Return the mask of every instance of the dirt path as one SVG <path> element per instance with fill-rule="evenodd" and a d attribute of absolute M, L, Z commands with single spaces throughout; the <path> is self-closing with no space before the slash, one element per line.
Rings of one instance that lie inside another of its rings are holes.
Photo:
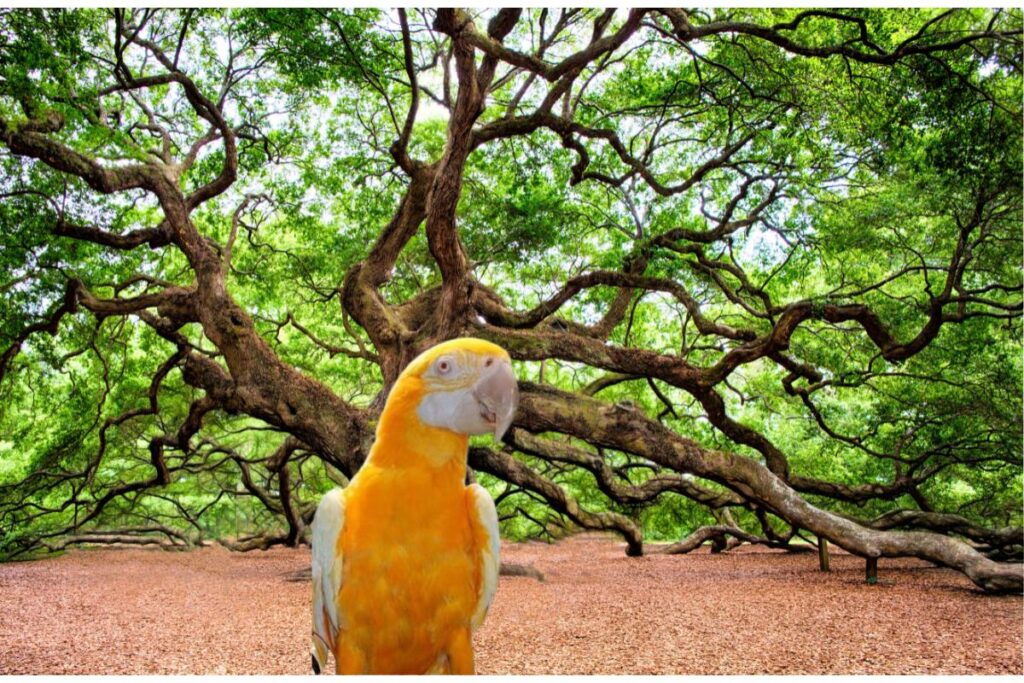
<path fill-rule="evenodd" d="M 681 674 L 760 673 L 1023 673 L 1022 597 L 983 597 L 960 575 L 911 560 L 881 560 L 878 586 L 865 585 L 861 559 L 834 554 L 832 574 L 818 573 L 816 556 L 790 556 L 768 551 L 626 558 L 619 543 L 589 536 L 549 546 L 539 544 L 505 545 L 504 560 L 533 564 L 547 575 L 546 582 L 503 576 L 490 616 L 475 640 L 480 673 L 677 673 Z M 0 565 L 0 673 L 308 673 L 309 585 L 288 578 L 308 566 L 308 550 L 283 550 L 237 554 L 213 548 L 182 554 L 150 550 L 82 550 L 51 560 Z"/>

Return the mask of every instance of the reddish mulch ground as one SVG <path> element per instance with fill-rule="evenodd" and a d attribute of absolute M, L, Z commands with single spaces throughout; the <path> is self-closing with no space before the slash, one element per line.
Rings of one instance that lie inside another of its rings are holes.
<path fill-rule="evenodd" d="M 817 572 L 817 557 L 755 550 L 716 555 L 701 551 L 685 556 L 624 557 L 621 544 L 605 538 L 581 537 L 555 545 L 506 543 L 503 560 L 532 564 L 545 573 L 547 581 L 503 576 L 489 618 L 475 639 L 480 673 L 670 673 L 687 674 L 832 673 L 1023 674 L 1022 597 L 985 597 L 959 574 L 912 560 L 881 560 L 878 586 L 863 583 L 863 560 L 835 552 L 830 575 Z M 278 550 L 241 554 L 210 548 L 181 554 L 150 550 L 79 550 L 55 559 L 0 565 L 0 673 L 308 673 L 309 584 L 294 581 L 294 574 L 309 566 L 308 550 Z"/>

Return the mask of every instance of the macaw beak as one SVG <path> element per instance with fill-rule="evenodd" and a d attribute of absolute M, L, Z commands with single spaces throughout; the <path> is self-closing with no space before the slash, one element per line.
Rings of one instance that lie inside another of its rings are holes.
<path fill-rule="evenodd" d="M 493 425 L 494 438 L 499 441 L 511 425 L 517 409 L 519 397 L 518 385 L 509 360 L 495 358 L 483 370 L 480 378 L 473 387 L 472 394 L 480 409 L 481 416 L 488 425 Z"/>

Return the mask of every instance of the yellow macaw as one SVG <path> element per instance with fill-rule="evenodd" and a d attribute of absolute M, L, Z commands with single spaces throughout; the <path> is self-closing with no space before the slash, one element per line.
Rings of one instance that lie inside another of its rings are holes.
<path fill-rule="evenodd" d="M 377 427 L 376 439 L 363 466 L 345 489 L 336 489 L 323 496 L 312 525 L 313 630 L 312 667 L 319 674 L 332 652 L 339 674 L 474 673 L 471 633 L 482 623 L 496 590 L 499 564 L 498 520 L 493 500 L 481 485 L 464 485 L 469 435 L 492 433 L 499 439 L 511 424 L 518 402 L 518 391 L 509 356 L 501 347 L 481 340 L 465 338 L 444 342 L 420 354 L 402 373 L 391 390 Z"/>

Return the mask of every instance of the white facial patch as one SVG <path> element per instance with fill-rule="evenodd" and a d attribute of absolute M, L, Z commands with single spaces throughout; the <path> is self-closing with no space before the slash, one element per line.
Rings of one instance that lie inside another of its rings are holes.
<path fill-rule="evenodd" d="M 494 424 L 486 421 L 481 413 L 481 407 L 474 396 L 471 388 L 463 388 L 450 391 L 437 391 L 426 394 L 417 407 L 417 414 L 424 424 L 468 435 L 476 435 L 494 432 Z"/>

